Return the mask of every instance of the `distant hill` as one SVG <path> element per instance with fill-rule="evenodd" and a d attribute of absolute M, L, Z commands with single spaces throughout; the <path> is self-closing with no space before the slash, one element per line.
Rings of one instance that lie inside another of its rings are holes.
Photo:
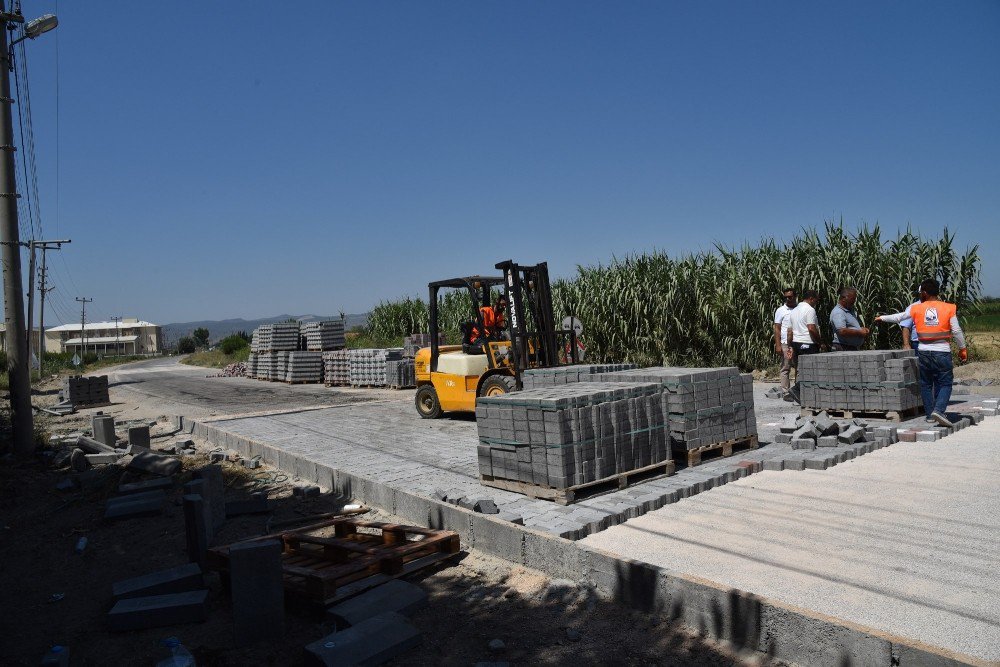
<path fill-rule="evenodd" d="M 190 335 L 197 328 L 208 328 L 211 342 L 216 342 L 239 331 L 246 331 L 249 335 L 257 328 L 262 325 L 294 319 L 302 321 L 318 321 L 339 319 L 339 315 L 331 316 L 305 315 L 294 316 L 290 315 L 281 315 L 272 317 L 250 320 L 240 318 L 214 321 L 200 321 L 168 324 L 162 325 L 163 333 L 168 343 L 174 343 L 181 337 Z M 359 326 L 365 326 L 367 322 L 367 313 L 363 314 L 349 314 L 344 318 L 347 330 Z"/>

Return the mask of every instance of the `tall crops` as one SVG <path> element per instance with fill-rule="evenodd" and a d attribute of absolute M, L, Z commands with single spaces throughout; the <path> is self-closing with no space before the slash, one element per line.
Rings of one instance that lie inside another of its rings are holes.
<path fill-rule="evenodd" d="M 807 229 L 784 245 L 767 238 L 754 246 L 746 245 L 673 258 L 659 250 L 616 259 L 605 265 L 578 267 L 576 276 L 552 282 L 556 321 L 571 313 L 582 320 L 588 360 L 680 365 L 737 365 L 744 369 L 761 368 L 773 364 L 772 318 L 784 287 L 819 289 L 822 300 L 817 310 L 824 339 L 830 338 L 829 315 L 840 286 L 853 285 L 860 291 L 856 308 L 862 322 L 869 325 L 877 314 L 899 311 L 911 302 L 915 285 L 928 276 L 942 281 L 942 297 L 958 304 L 960 313 L 974 302 L 980 292 L 978 245 L 961 253 L 955 249 L 954 235 L 945 230 L 938 239 L 924 239 L 908 231 L 884 239 L 878 225 L 848 233 L 840 224 L 827 223 L 823 233 Z M 426 304 L 418 299 L 380 303 L 369 316 L 372 336 L 398 337 L 427 328 Z M 454 332 L 470 311 L 467 296 L 458 293 L 442 300 L 441 329 Z M 900 345 L 898 326 L 879 324 L 870 340 L 870 347 L 892 347 Z"/>

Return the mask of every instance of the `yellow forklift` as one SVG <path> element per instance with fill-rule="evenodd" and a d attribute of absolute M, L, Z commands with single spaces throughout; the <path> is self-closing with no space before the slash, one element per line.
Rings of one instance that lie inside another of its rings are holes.
<path fill-rule="evenodd" d="M 429 283 L 430 347 L 418 351 L 415 360 L 416 384 L 415 407 L 422 418 L 439 418 L 446 412 L 474 412 L 477 397 L 499 395 L 522 390 L 522 371 L 531 368 L 543 368 L 577 363 L 577 343 L 575 330 L 556 330 L 553 311 L 547 264 L 519 265 L 508 259 L 495 265 L 501 276 L 472 276 Z M 441 289 L 466 289 L 471 297 L 472 310 L 469 321 L 462 326 L 462 345 L 439 345 L 438 296 Z M 508 303 L 504 332 L 497 332 L 488 340 L 472 340 L 472 331 L 486 332 L 480 308 L 491 304 L 494 287 L 502 291 Z"/>

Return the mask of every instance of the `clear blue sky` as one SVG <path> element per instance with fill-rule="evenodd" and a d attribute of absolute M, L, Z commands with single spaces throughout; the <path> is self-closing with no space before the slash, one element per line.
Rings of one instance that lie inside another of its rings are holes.
<path fill-rule="evenodd" d="M 74 296 L 93 297 L 87 319 L 124 314 L 161 322 L 308 313 L 362 312 L 382 298 L 425 294 L 427 281 L 489 270 L 497 260 L 548 261 L 555 275 L 571 275 L 574 267 L 656 247 L 678 253 L 773 235 L 781 238 L 840 216 L 851 226 L 876 221 L 892 233 L 905 225 L 936 236 L 945 224 L 958 233 L 959 245 L 981 244 L 985 293 L 1000 294 L 1000 3 L 995 1 L 931 2 L 363 2 L 57 3 L 24 1 L 27 18 L 58 10 L 60 28 L 27 45 L 44 236 L 74 239 L 55 263 L 54 317 L 79 317 Z"/>

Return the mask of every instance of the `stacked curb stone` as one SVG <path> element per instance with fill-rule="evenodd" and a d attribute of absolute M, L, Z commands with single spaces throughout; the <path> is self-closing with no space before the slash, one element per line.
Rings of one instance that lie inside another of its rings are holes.
<path fill-rule="evenodd" d="M 322 352 L 314 351 L 293 351 L 287 353 L 287 364 L 284 380 L 288 382 L 301 383 L 322 383 L 323 369 L 323 363 Z"/>
<path fill-rule="evenodd" d="M 815 410 L 828 410 L 906 413 L 922 406 L 918 380 L 918 368 L 915 353 L 909 349 L 886 351 L 840 352 L 801 356 L 798 361 L 798 377 L 801 406 Z"/>
<path fill-rule="evenodd" d="M 493 397 L 481 397 L 477 403 L 476 415 L 480 443 L 478 449 L 479 469 L 482 477 L 520 482 L 555 489 L 561 489 L 596 481 L 669 460 L 670 454 L 662 410 L 659 403 L 660 386 L 650 383 L 607 383 L 595 382 L 534 389 Z"/>
<path fill-rule="evenodd" d="M 299 349 L 299 324 L 295 322 L 283 322 L 260 326 L 255 330 L 251 339 L 251 352 L 292 351 Z"/>

